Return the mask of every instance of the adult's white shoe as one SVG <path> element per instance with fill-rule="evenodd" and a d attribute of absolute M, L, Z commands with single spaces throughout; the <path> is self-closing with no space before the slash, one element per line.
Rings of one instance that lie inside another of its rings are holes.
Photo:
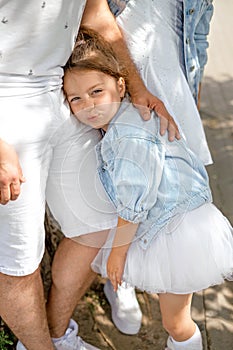
<path fill-rule="evenodd" d="M 83 341 L 82 338 L 77 335 L 78 333 L 78 326 L 76 322 L 72 319 L 71 318 L 69 325 L 68 329 L 67 329 L 64 337 L 63 337 L 58 340 L 57 339 L 53 339 L 54 345 L 56 350 L 99 350 L 98 348 L 91 345 Z"/>
<path fill-rule="evenodd" d="M 73 320 L 71 318 L 69 326 L 66 332 L 65 336 L 64 336 L 58 340 L 53 339 L 55 348 L 57 350 L 99 350 L 99 349 L 83 341 L 82 338 L 77 335 L 78 333 L 78 327 L 77 323 Z M 16 350 L 26 350 L 26 349 L 20 341 L 19 341 L 16 346 Z"/>
<path fill-rule="evenodd" d="M 109 303 L 111 307 L 111 312 L 112 320 L 117 328 L 123 333 L 130 335 L 137 334 L 141 326 L 142 317 L 142 313 L 138 302 L 136 296 L 134 288 L 126 286 L 124 283 L 120 286 L 118 288 L 117 292 L 114 292 L 111 282 L 108 279 L 104 287 L 104 292 Z"/>
<path fill-rule="evenodd" d="M 20 341 L 18 341 L 16 346 L 16 350 L 26 350 L 26 349 Z"/>

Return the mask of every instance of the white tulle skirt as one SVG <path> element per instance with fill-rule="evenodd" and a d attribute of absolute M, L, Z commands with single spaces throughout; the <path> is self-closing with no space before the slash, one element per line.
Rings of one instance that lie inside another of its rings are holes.
<path fill-rule="evenodd" d="M 178 216 L 155 236 L 149 247 L 145 250 L 140 245 L 138 240 L 133 241 L 128 251 L 123 277 L 123 281 L 138 289 L 152 293 L 165 293 L 186 294 L 202 290 L 210 286 L 221 284 L 226 279 L 233 280 L 233 230 L 229 222 L 213 204 L 208 203 L 192 211 L 186 213 L 182 218 Z M 101 249 L 92 264 L 93 270 L 107 278 L 106 267 L 109 254 L 111 249 L 109 248 L 114 236 L 114 232 L 111 232 L 105 244 Z"/>

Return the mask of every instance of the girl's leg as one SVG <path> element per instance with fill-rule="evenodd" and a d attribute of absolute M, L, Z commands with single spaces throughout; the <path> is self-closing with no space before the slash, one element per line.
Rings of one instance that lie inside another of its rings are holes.
<path fill-rule="evenodd" d="M 163 326 L 167 332 L 171 335 L 174 340 L 179 341 L 184 341 L 192 337 L 195 331 L 195 324 L 191 317 L 191 308 L 192 294 L 182 295 L 172 294 L 166 293 L 168 294 L 160 294 L 159 296 L 160 306 L 162 317 Z"/>
<path fill-rule="evenodd" d="M 162 319 L 164 328 L 166 329 L 170 336 L 167 343 L 168 347 L 167 350 L 179 350 L 183 349 L 190 350 L 202 350 L 202 343 L 201 334 L 198 327 L 194 322 L 191 317 L 191 306 L 192 294 L 182 295 L 177 295 L 167 293 L 169 294 L 161 294 L 159 295 L 161 314 L 162 312 Z"/>

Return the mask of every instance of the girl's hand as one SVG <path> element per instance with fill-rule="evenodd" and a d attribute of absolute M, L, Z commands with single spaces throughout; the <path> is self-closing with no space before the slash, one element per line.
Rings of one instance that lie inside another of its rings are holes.
<path fill-rule="evenodd" d="M 108 277 L 111 282 L 113 286 L 114 291 L 116 292 L 118 288 L 118 285 L 121 285 L 124 268 L 126 257 L 125 248 L 123 253 L 122 251 L 121 253 L 121 247 L 117 247 L 119 248 L 113 248 L 109 256 L 107 264 L 107 271 Z"/>
<path fill-rule="evenodd" d="M 145 87 L 140 93 L 131 94 L 131 99 L 136 108 L 138 108 L 141 115 L 144 120 L 149 120 L 151 117 L 151 113 L 150 115 L 151 110 L 154 110 L 160 119 L 160 135 L 164 135 L 167 130 L 168 132 L 168 137 L 169 141 L 174 141 L 175 138 L 180 139 L 181 137 L 177 126 L 174 120 L 167 110 L 163 102 L 155 96 L 149 92 Z"/>

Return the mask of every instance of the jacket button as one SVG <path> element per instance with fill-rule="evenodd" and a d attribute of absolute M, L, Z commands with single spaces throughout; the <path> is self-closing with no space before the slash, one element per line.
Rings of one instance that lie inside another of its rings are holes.
<path fill-rule="evenodd" d="M 143 243 L 144 241 L 144 244 L 147 244 L 147 239 L 144 239 Z"/>
<path fill-rule="evenodd" d="M 191 66 L 190 68 L 190 72 L 192 72 L 195 68 L 195 66 Z"/>
<path fill-rule="evenodd" d="M 189 10 L 189 14 L 192 15 L 195 11 L 195 9 L 193 8 Z"/>
<path fill-rule="evenodd" d="M 190 43 L 190 39 L 188 38 L 186 38 L 186 44 L 189 44 Z"/>

